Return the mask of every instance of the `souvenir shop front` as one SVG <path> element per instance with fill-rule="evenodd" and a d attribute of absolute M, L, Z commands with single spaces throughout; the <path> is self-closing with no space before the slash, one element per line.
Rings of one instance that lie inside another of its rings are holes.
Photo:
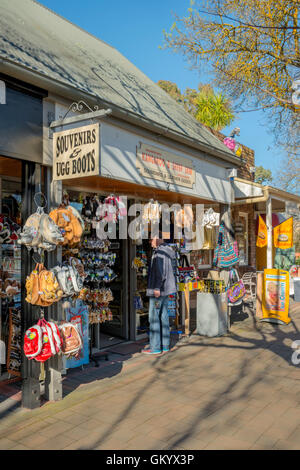
<path fill-rule="evenodd" d="M 62 399 L 61 373 L 67 369 L 89 363 L 94 353 L 123 341 L 146 337 L 148 329 L 148 299 L 146 295 L 147 275 L 151 254 L 149 239 L 149 228 L 153 222 L 163 229 L 163 205 L 178 206 L 172 213 L 166 237 L 177 252 L 176 272 L 178 283 L 197 282 L 211 265 L 220 221 L 219 214 L 231 203 L 231 186 L 227 176 L 226 161 L 219 165 L 207 157 L 203 161 L 176 148 L 152 141 L 148 135 L 138 135 L 103 122 L 66 131 L 73 137 L 65 140 L 64 131 L 54 132 L 49 142 L 53 149 L 53 168 L 13 158 L 13 152 L 3 150 L 0 162 L 2 201 L 1 238 L 2 285 L 1 314 L 1 380 L 23 379 L 23 406 L 30 408 L 39 406 L 43 383 L 45 398 L 52 400 Z M 185 319 L 179 295 L 174 295 L 169 302 L 170 326 L 178 330 Z M 175 226 L 183 228 L 185 218 L 191 220 L 191 209 L 193 214 L 194 230 L 199 232 L 197 239 L 192 241 L 174 239 Z M 63 355 L 57 354 L 62 346 L 60 337 L 73 339 Z M 39 350 L 40 339 L 46 336 L 53 339 L 48 342 L 49 350 Z M 134 228 L 135 237 L 130 236 L 131 222 Z M 203 224 L 203 214 L 207 214 L 207 224 Z M 143 223 L 135 223 L 137 215 Z M 184 204 L 192 206 L 183 211 Z"/>
<path fill-rule="evenodd" d="M 110 347 L 123 340 L 135 340 L 146 335 L 148 330 L 148 300 L 146 293 L 148 267 L 151 258 L 150 235 L 152 224 L 163 230 L 164 207 L 171 207 L 170 224 L 164 236 L 177 252 L 178 266 L 178 281 L 195 281 L 203 277 L 211 266 L 220 222 L 220 213 L 231 202 L 231 186 L 227 175 L 226 162 L 218 165 L 207 156 L 203 161 L 183 152 L 180 147 L 168 146 L 149 140 L 149 134 L 140 135 L 100 120 L 100 125 L 94 123 L 57 132 L 53 134 L 53 178 L 63 195 L 62 208 L 70 206 L 78 212 L 83 224 L 82 238 L 79 246 L 62 248 L 63 262 L 75 257 L 82 263 L 85 273 L 83 288 L 78 297 L 88 306 L 92 352 Z M 174 238 L 174 231 L 184 226 L 184 216 L 191 219 L 194 233 L 198 231 L 196 239 L 190 242 Z M 179 296 L 170 299 L 169 313 L 176 328 L 184 321 Z M 99 154 L 99 166 L 91 164 L 88 168 L 88 154 L 93 155 L 97 163 Z M 76 137 L 78 141 L 76 157 L 72 148 L 66 149 Z M 202 222 L 203 213 L 208 214 L 206 227 Z M 68 163 L 70 149 L 73 155 L 72 164 Z M 106 221 L 108 226 L 101 232 L 100 227 Z M 83 162 L 83 154 L 87 162 Z"/>

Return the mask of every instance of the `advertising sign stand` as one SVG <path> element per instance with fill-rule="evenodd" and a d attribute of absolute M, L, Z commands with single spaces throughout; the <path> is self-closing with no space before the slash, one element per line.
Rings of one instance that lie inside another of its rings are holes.
<path fill-rule="evenodd" d="M 262 313 L 263 313 L 261 321 L 267 321 L 272 323 L 285 324 L 289 324 L 291 320 L 288 315 L 289 309 L 289 275 L 288 271 L 277 269 L 265 269 L 263 282 Z"/>

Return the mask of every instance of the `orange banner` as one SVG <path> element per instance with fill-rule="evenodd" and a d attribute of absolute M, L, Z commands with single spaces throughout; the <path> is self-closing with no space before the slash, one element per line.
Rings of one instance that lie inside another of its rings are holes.
<path fill-rule="evenodd" d="M 291 217 L 280 224 L 274 228 L 273 232 L 274 240 L 274 246 L 277 248 L 285 249 L 292 248 L 293 244 L 293 217 Z"/>
<path fill-rule="evenodd" d="M 259 222 L 257 239 L 256 244 L 257 247 L 263 247 L 267 245 L 267 237 L 268 235 L 267 228 L 266 224 L 260 215 L 259 216 Z"/>

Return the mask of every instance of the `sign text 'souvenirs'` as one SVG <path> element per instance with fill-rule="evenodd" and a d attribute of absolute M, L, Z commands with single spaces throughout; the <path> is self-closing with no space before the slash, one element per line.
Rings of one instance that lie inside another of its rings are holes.
<path fill-rule="evenodd" d="M 94 175 L 99 175 L 99 125 L 97 124 L 60 132 L 54 134 L 53 161 L 53 167 L 54 179 L 57 180 Z"/>

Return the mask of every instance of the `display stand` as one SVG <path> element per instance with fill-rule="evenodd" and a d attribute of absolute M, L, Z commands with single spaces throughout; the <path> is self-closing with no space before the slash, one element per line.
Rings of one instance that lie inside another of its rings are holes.
<path fill-rule="evenodd" d="M 227 293 L 217 294 L 198 292 L 197 295 L 197 334 L 212 337 L 221 336 L 227 333 L 229 326 L 229 318 L 227 306 Z"/>
<path fill-rule="evenodd" d="M 93 356 L 92 347 L 92 333 L 93 325 L 89 325 L 89 360 L 95 364 L 95 367 L 99 367 L 99 363 L 98 358 L 100 359 L 100 357 L 104 357 L 104 358 L 107 362 L 108 360 L 109 353 L 105 351 L 101 351 L 97 353 L 97 357 L 96 358 L 94 354 Z M 96 324 L 97 328 L 98 338 L 97 345 L 97 349 L 100 349 L 100 324 Z"/>

